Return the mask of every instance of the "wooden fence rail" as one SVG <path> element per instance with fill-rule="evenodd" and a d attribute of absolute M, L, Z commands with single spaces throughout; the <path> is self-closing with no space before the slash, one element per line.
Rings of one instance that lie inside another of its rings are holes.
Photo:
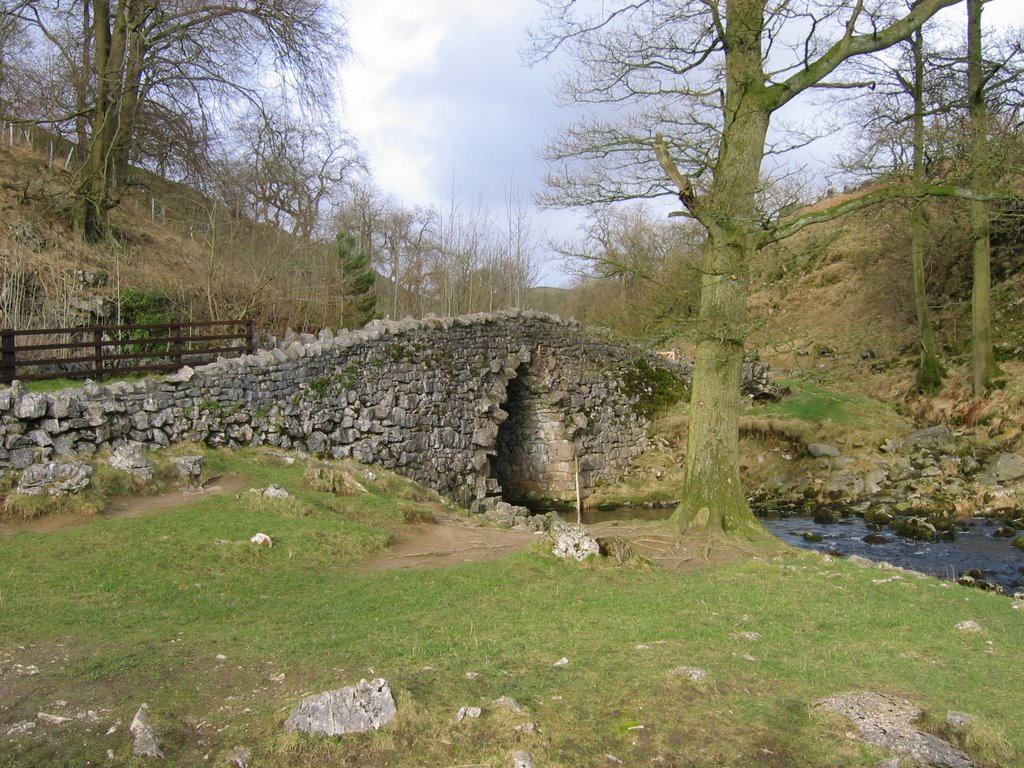
<path fill-rule="evenodd" d="M 253 320 L 237 320 L 24 330 L 0 329 L 0 383 L 9 384 L 15 379 L 29 381 L 62 378 L 90 378 L 100 381 L 106 376 L 143 372 L 174 371 L 187 364 L 193 365 L 211 361 L 217 357 L 250 354 L 254 351 Z"/>

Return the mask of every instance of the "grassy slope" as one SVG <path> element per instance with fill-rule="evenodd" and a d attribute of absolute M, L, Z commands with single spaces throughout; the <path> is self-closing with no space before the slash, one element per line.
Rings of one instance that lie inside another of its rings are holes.
<path fill-rule="evenodd" d="M 383 494 L 342 500 L 302 488 L 301 467 L 282 467 L 249 456 L 216 459 L 255 484 L 282 483 L 298 498 L 275 503 L 250 495 L 198 500 L 170 514 L 95 522 L 74 530 L 0 537 L 0 729 L 44 712 L 98 711 L 98 721 L 39 727 L 29 736 L 0 738 L 0 766 L 132 765 L 126 725 L 143 700 L 166 749 L 166 765 L 216 764 L 235 745 L 248 746 L 258 766 L 507 765 L 512 749 L 527 748 L 543 766 L 595 766 L 612 754 L 632 765 L 717 766 L 865 766 L 878 764 L 879 755 L 844 738 L 845 727 L 811 712 L 816 698 L 852 689 L 873 689 L 907 695 L 941 717 L 949 708 L 971 712 L 1024 755 L 1024 690 L 1015 684 L 1024 620 L 1007 599 L 836 563 L 808 554 L 687 573 L 624 570 L 556 562 L 537 550 L 500 561 L 423 571 L 361 571 L 358 560 L 383 546 L 416 503 Z M 282 722 L 301 695 L 380 675 L 388 678 L 397 694 L 400 718 L 376 734 L 332 740 L 285 735 Z M 679 664 L 706 668 L 711 681 L 699 685 L 669 674 Z M 516 698 L 528 711 L 516 717 L 489 704 L 502 694 Z M 453 722 L 459 706 L 483 706 L 479 721 Z M 970 636 L 953 629 L 963 619 L 979 620 L 986 631 Z M 275 537 L 273 549 L 260 549 L 246 540 L 258 530 Z M 22 678 L 14 672 L 15 663 L 38 665 L 40 675 Z M 521 722 L 535 722 L 540 730 L 529 735 L 514 730 Z M 116 719 L 121 724 L 112 736 L 103 735 Z M 569 667 L 551 666 L 564 655 Z"/>

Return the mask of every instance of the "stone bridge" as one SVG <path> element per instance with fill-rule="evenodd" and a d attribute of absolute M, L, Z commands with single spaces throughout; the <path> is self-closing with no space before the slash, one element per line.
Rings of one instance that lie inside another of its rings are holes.
<path fill-rule="evenodd" d="M 362 330 L 293 335 L 270 349 L 137 383 L 87 384 L 82 388 L 46 394 L 25 392 L 18 384 L 0 391 L 0 468 L 14 469 L 128 443 L 154 447 L 188 441 L 217 446 L 267 445 L 383 465 L 462 502 L 482 504 L 500 497 L 519 502 L 574 500 L 578 473 L 581 495 L 586 497 L 598 482 L 616 480 L 646 446 L 647 412 L 653 398 L 679 390 L 689 368 L 584 335 L 577 324 L 540 313 L 516 311 L 417 321 L 375 321 Z"/>

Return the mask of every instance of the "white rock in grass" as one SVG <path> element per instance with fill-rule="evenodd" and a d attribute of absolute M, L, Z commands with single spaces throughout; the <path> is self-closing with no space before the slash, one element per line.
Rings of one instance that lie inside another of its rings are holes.
<path fill-rule="evenodd" d="M 552 666 L 559 667 L 565 667 L 569 665 L 569 659 L 564 657 L 558 660 L 559 661 L 554 662 Z"/>
<path fill-rule="evenodd" d="M 456 722 L 460 722 L 466 718 L 477 719 L 481 716 L 482 712 L 481 708 L 477 707 L 461 707 L 456 715 Z"/>
<path fill-rule="evenodd" d="M 859 732 L 859 738 L 871 744 L 892 750 L 896 755 L 918 764 L 935 768 L 972 768 L 974 764 L 967 755 L 939 737 L 916 730 L 914 724 L 922 714 L 922 710 L 910 701 L 890 695 L 867 691 L 862 691 L 839 695 L 818 701 L 815 707 L 833 712 L 850 720 Z"/>
<path fill-rule="evenodd" d="M 973 620 L 964 620 L 955 625 L 955 629 L 959 631 L 973 633 L 982 632 L 982 626 L 977 622 Z"/>
<path fill-rule="evenodd" d="M 734 633 L 730 635 L 730 639 L 737 640 L 743 640 L 752 642 L 759 640 L 761 636 L 758 632 L 748 631 L 746 632 Z"/>
<path fill-rule="evenodd" d="M 279 499 L 287 499 L 291 494 L 279 485 L 272 484 L 265 489 L 262 494 L 265 497 Z"/>
<path fill-rule="evenodd" d="M 506 709 L 515 714 L 519 714 L 523 712 L 522 708 L 516 700 L 508 696 L 503 695 L 492 702 L 495 706 Z"/>
<path fill-rule="evenodd" d="M 321 734 L 332 736 L 376 730 L 393 720 L 397 714 L 395 704 L 388 683 L 383 679 L 378 678 L 371 681 L 362 680 L 355 686 L 329 691 L 304 698 L 285 722 L 286 730 Z"/>
<path fill-rule="evenodd" d="M 224 762 L 237 768 L 247 768 L 249 760 L 251 759 L 251 751 L 244 747 L 234 747 L 225 757 Z"/>
<path fill-rule="evenodd" d="M 535 768 L 535 764 L 531 754 L 526 751 L 521 750 L 513 753 L 512 764 L 512 768 Z"/>
<path fill-rule="evenodd" d="M 27 720 L 18 722 L 11 726 L 6 732 L 6 736 L 10 736 L 27 733 L 36 727 L 36 723 L 33 721 Z"/>
<path fill-rule="evenodd" d="M 552 526 L 550 533 L 553 541 L 553 554 L 557 557 L 574 559 L 578 561 L 582 561 L 591 556 L 598 556 L 600 552 L 600 547 L 594 538 L 589 535 L 583 526 L 563 523 L 557 523 Z"/>
<path fill-rule="evenodd" d="M 136 756 L 149 757 L 163 759 L 163 753 L 157 742 L 155 732 L 147 719 L 147 704 L 142 704 L 136 714 L 130 726 L 130 732 L 134 739 L 132 754 Z"/>
<path fill-rule="evenodd" d="M 261 532 L 259 532 L 250 538 L 250 542 L 257 545 L 261 545 L 269 547 L 273 547 L 273 542 L 270 536 Z"/>
<path fill-rule="evenodd" d="M 700 668 L 681 666 L 672 670 L 671 675 L 678 677 L 685 677 L 694 682 L 700 682 L 707 679 L 708 675 L 707 671 Z"/>
<path fill-rule="evenodd" d="M 73 718 L 51 714 L 43 712 L 37 712 L 37 721 L 51 725 L 62 725 L 73 721 Z"/>

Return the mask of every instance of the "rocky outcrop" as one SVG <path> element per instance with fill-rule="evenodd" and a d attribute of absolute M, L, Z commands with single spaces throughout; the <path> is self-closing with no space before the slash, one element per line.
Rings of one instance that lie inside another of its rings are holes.
<path fill-rule="evenodd" d="M 131 723 L 129 730 L 133 738 L 132 756 L 162 759 L 164 755 L 157 741 L 156 733 L 149 722 L 147 712 L 147 705 L 143 704 L 138 710 Z"/>
<path fill-rule="evenodd" d="M 912 724 L 922 715 L 921 709 L 904 699 L 885 694 L 870 692 L 856 692 L 820 700 L 816 705 L 818 709 L 834 712 L 850 720 L 857 728 L 863 741 L 888 749 L 918 764 L 938 768 L 972 768 L 973 764 L 967 755 L 940 738 L 917 730 Z"/>
<path fill-rule="evenodd" d="M 847 457 L 832 445 L 811 443 L 807 452 L 818 458 L 819 470 L 807 481 L 791 484 L 782 479 L 753 496 L 754 507 L 784 514 L 811 514 L 817 522 L 835 521 L 852 512 L 863 516 L 868 526 L 877 530 L 887 527 L 897 534 L 924 541 L 954 537 L 957 520 L 978 514 L 1003 520 L 996 534 L 1013 538 L 1024 525 L 1024 458 L 1015 453 L 997 452 L 953 434 L 947 426 L 940 425 L 914 431 L 903 440 L 887 440 L 876 453 L 866 449 Z"/>
<path fill-rule="evenodd" d="M 109 464 L 112 468 L 117 469 L 132 475 L 145 482 L 153 480 L 154 474 L 153 466 L 140 447 L 135 445 L 125 444 L 115 449 L 109 460 Z"/>

